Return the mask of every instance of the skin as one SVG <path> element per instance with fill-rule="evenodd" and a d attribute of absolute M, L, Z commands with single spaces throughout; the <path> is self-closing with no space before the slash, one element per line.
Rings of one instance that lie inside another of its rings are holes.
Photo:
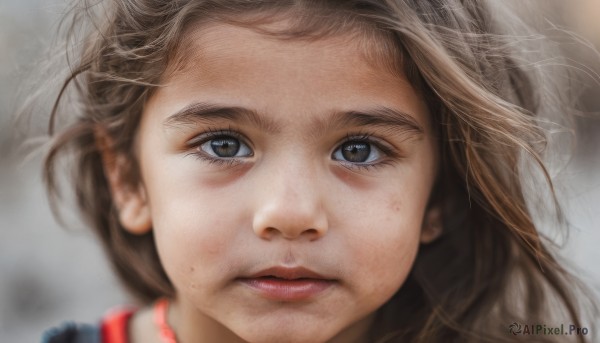
<path fill-rule="evenodd" d="M 427 204 L 436 176 L 438 159 L 427 107 L 403 75 L 392 75 L 388 70 L 364 58 L 360 47 L 348 37 L 331 37 L 312 42 L 297 40 L 283 41 L 261 35 L 249 29 L 213 24 L 195 32 L 185 68 L 170 75 L 146 103 L 136 140 L 143 183 L 132 191 L 120 183 L 118 161 L 106 166 L 123 227 L 136 234 L 154 230 L 159 256 L 177 292 L 167 317 L 182 342 L 367 342 L 366 334 L 375 312 L 404 284 L 420 245 L 436 238 L 438 208 Z M 274 266 L 303 266 L 334 280 L 332 287 L 308 299 L 294 302 L 269 300 L 241 283 L 237 278 Z M 333 121 L 337 112 L 368 111 L 379 106 L 405 113 L 417 126 L 365 125 L 346 120 Z M 251 109 L 259 120 L 194 117 L 174 119 L 173 114 L 197 102 Z M 239 157 L 213 157 L 210 132 L 229 130 L 218 138 L 233 138 L 246 145 Z M 133 342 L 159 342 L 148 310 L 139 312 L 132 321 L 131 332 Z M 348 139 L 370 146 L 368 164 L 349 161 L 339 152 Z"/>

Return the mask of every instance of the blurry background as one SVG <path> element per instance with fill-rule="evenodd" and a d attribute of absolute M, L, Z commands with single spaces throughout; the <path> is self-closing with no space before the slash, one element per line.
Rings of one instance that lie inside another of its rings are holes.
<path fill-rule="evenodd" d="M 43 55 L 50 43 L 61 13 L 64 9 L 64 1 L 52 0 L 0 0 L 0 342 L 38 342 L 42 330 L 68 319 L 93 323 L 111 306 L 128 302 L 127 297 L 119 287 L 92 235 L 84 230 L 62 229 L 54 220 L 49 209 L 41 181 L 41 159 L 39 155 L 26 160 L 18 148 L 20 142 L 14 139 L 13 113 L 19 105 L 15 99 L 19 82 Z M 577 274 L 600 294 L 600 157 L 600 120 L 582 119 L 578 121 L 580 141 L 572 162 L 557 178 L 566 200 L 568 217 L 573 227 L 567 242 L 562 248 L 563 255 L 578 268 Z M 561 14 L 560 22 L 570 23 L 574 30 L 600 45 L 600 0 L 580 0 L 572 2 L 562 2 L 557 13 Z M 585 89 L 583 102 L 589 110 L 600 111 L 600 87 Z M 568 52 L 599 70 L 598 59 L 582 56 L 578 48 Z M 47 124 L 34 122 L 35 127 Z"/>
<path fill-rule="evenodd" d="M 23 151 L 18 150 L 20 142 L 14 140 L 15 128 L 12 122 L 14 110 L 20 106 L 15 99 L 20 82 L 43 56 L 55 33 L 60 15 L 66 5 L 64 0 L 0 0 L 0 343 L 39 342 L 43 330 L 67 320 L 94 322 L 110 307 L 127 302 L 127 298 L 118 285 L 105 260 L 100 247 L 86 230 L 73 228 L 67 229 L 61 228 L 54 220 L 49 209 L 41 180 L 41 159 L 39 154 L 28 161 L 24 161 Z M 32 126 L 39 127 L 47 124 L 32 122 Z"/>

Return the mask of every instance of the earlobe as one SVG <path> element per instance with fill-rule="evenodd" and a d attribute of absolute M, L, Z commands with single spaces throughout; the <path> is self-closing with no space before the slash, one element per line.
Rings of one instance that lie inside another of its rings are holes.
<path fill-rule="evenodd" d="M 122 226 L 130 233 L 139 235 L 147 233 L 151 230 L 151 220 L 150 211 L 144 194 L 138 194 L 143 190 L 139 190 L 134 194 L 129 194 L 121 204 L 117 204 L 119 215 L 119 219 Z"/>
<path fill-rule="evenodd" d="M 103 129 L 96 129 L 96 144 L 100 152 L 105 176 L 109 184 L 112 199 L 118 212 L 119 221 L 125 230 L 133 234 L 144 234 L 150 231 L 152 226 L 151 215 L 145 191 L 141 185 L 136 187 L 132 186 L 131 183 L 124 179 L 125 171 L 129 166 L 125 157 L 114 152 L 112 140 Z"/>
<path fill-rule="evenodd" d="M 443 220 L 442 211 L 440 206 L 433 206 L 428 208 L 424 217 L 423 223 L 421 231 L 420 242 L 423 244 L 427 244 L 432 242 L 436 240 L 442 234 L 443 230 Z"/>

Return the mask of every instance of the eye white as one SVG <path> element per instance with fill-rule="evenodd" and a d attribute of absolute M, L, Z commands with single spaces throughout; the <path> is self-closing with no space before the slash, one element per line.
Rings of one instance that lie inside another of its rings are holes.
<path fill-rule="evenodd" d="M 369 142 L 357 140 L 355 141 L 347 141 L 342 144 L 333 152 L 332 157 L 335 160 L 359 164 L 369 164 L 382 158 L 383 154 L 377 146 Z"/>
<path fill-rule="evenodd" d="M 211 156 L 218 158 L 231 158 L 252 156 L 252 151 L 248 145 L 235 137 L 231 136 L 220 136 L 208 140 L 200 145 L 199 149 Z"/>

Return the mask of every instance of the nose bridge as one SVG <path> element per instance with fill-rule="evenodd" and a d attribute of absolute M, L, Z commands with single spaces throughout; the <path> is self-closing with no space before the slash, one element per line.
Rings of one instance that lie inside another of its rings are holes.
<path fill-rule="evenodd" d="M 319 184 L 318 168 L 307 159 L 296 156 L 296 158 L 287 158 L 270 167 L 266 166 L 270 169 L 261 181 L 260 189 L 257 200 L 253 223 L 255 233 L 262 238 L 270 239 L 278 234 L 287 239 L 294 239 L 304 235 L 314 240 L 326 233 L 328 228 L 327 218 L 324 207 L 322 189 Z"/>

